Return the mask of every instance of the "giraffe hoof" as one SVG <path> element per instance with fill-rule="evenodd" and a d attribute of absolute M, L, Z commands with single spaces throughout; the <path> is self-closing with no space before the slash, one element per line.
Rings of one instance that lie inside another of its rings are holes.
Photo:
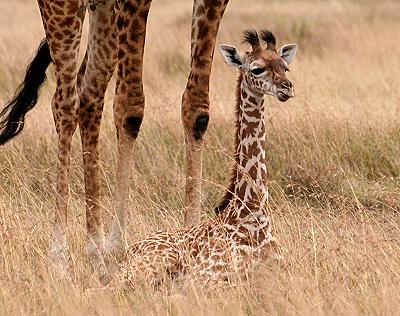
<path fill-rule="evenodd" d="M 71 258 L 68 251 L 56 251 L 52 248 L 50 251 L 50 257 L 52 260 L 52 265 L 50 265 L 50 269 L 52 273 L 59 276 L 63 279 L 70 281 L 72 281 L 72 271 Z"/>
<path fill-rule="evenodd" d="M 113 257 L 107 250 L 106 247 L 100 247 L 96 245 L 89 241 L 86 247 L 86 252 L 89 263 L 93 272 L 97 276 L 99 280 L 103 285 L 107 285 L 113 278 L 118 266 L 115 259 Z"/>
<path fill-rule="evenodd" d="M 107 280 L 109 278 L 109 274 L 108 263 L 109 259 L 107 255 L 107 252 L 104 246 L 104 242 L 102 240 L 98 240 L 88 239 L 85 249 L 85 252 L 91 267 L 94 273 L 97 274 L 101 282 L 103 283 L 103 280 Z"/>
<path fill-rule="evenodd" d="M 49 256 L 52 261 L 51 269 L 55 274 L 60 275 L 63 279 L 70 280 L 73 278 L 71 276 L 72 272 L 71 257 L 69 251 L 67 243 L 65 236 L 60 231 L 56 229 L 54 233 L 52 242 L 50 248 L 49 252 Z"/>

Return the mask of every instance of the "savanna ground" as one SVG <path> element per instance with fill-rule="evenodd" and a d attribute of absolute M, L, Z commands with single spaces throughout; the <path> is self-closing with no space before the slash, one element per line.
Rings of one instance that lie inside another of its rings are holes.
<path fill-rule="evenodd" d="M 100 283 L 91 273 L 83 253 L 85 236 L 84 197 L 79 137 L 75 134 L 71 173 L 69 235 L 75 269 L 75 283 L 63 282 L 47 271 L 51 263 L 47 252 L 55 202 L 56 138 L 50 107 L 50 100 L 55 87 L 52 67 L 48 71 L 49 79 L 41 94 L 40 103 L 27 117 L 24 133 L 0 149 L 0 314 L 63 314 L 68 315 L 91 314 L 101 315 L 122 314 L 220 314 L 233 315 L 280 314 L 286 315 L 330 314 L 353 315 L 361 314 L 392 315 L 400 312 L 400 158 L 400 1 L 324 1 L 232 0 L 223 19 L 217 43 L 240 45 L 241 31 L 250 27 L 271 29 L 277 36 L 279 44 L 297 42 L 301 46 L 288 76 L 294 82 L 297 97 L 284 104 L 267 97 L 267 146 L 271 210 L 276 234 L 285 249 L 285 260 L 279 265 L 262 264 L 254 270 L 249 281 L 236 289 L 221 292 L 199 289 L 183 292 L 176 286 L 158 292 L 148 288 L 108 292 L 99 289 Z M 184 145 L 180 117 L 180 101 L 188 71 L 191 0 L 154 1 L 150 16 L 145 58 L 145 90 L 147 98 L 146 113 L 141 133 L 135 145 L 134 164 L 129 203 L 129 239 L 133 240 L 160 228 L 181 227 L 184 195 Z M 227 183 L 232 154 L 235 72 L 227 67 L 216 52 L 211 85 L 211 121 L 206 138 L 203 203 L 205 210 L 211 210 L 217 203 Z M 35 1 L 1 1 L 0 40 L 0 105 L 9 99 L 22 78 L 26 64 L 44 34 Z M 116 139 L 112 119 L 112 83 L 107 96 L 101 138 L 101 168 L 104 217 L 107 229 L 111 221 L 115 183 Z"/>

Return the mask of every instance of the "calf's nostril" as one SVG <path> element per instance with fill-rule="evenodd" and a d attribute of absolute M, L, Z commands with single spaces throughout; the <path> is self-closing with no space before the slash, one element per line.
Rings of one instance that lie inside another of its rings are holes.
<path fill-rule="evenodd" d="M 292 84 L 290 81 L 284 81 L 283 83 L 282 81 L 282 86 L 287 89 L 291 89 L 293 85 Z"/>

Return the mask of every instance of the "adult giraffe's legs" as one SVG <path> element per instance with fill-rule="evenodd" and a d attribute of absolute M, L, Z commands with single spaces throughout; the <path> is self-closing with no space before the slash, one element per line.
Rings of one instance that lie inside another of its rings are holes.
<path fill-rule="evenodd" d="M 98 147 L 101 120 L 104 102 L 104 96 L 109 82 L 115 68 L 117 55 L 116 52 L 117 46 L 115 34 L 115 24 L 114 1 L 107 1 L 105 4 L 100 3 L 95 6 L 89 7 L 89 40 L 84 62 L 81 67 L 78 80 L 80 96 L 79 123 L 81 136 L 84 170 L 86 201 L 86 210 L 88 241 L 86 249 L 87 254 L 92 263 L 93 267 L 96 268 L 102 263 L 102 252 L 104 240 L 104 235 L 100 204 L 99 145 Z"/>
<path fill-rule="evenodd" d="M 70 159 L 70 150 L 72 137 L 77 125 L 79 100 L 77 91 L 76 82 L 78 68 L 77 64 L 79 47 L 81 37 L 82 25 L 85 13 L 85 4 L 84 0 L 52 1 L 38 0 L 46 35 L 48 42 L 53 63 L 54 63 L 57 87 L 52 102 L 52 109 L 58 137 L 58 160 L 57 195 L 55 219 L 53 235 L 50 247 L 50 253 L 61 272 L 69 276 L 69 255 L 65 232 L 67 217 L 68 195 L 68 182 Z"/>
<path fill-rule="evenodd" d="M 186 172 L 186 200 L 185 225 L 188 226 L 198 222 L 200 218 L 201 196 L 202 156 L 203 138 L 207 128 L 209 119 L 209 82 L 215 43 L 219 25 L 229 0 L 194 0 L 192 20 L 191 47 L 191 68 L 186 88 L 182 100 L 182 120 L 185 132 L 187 169 Z"/>
<path fill-rule="evenodd" d="M 128 195 L 128 183 L 130 175 L 132 148 L 140 129 L 144 113 L 144 97 L 142 81 L 142 69 L 144 45 L 145 40 L 147 17 L 151 4 L 151 0 L 129 0 L 119 2 L 116 6 L 117 22 L 118 54 L 117 79 L 114 103 L 114 119 L 117 131 L 118 145 L 117 178 L 116 201 L 116 217 L 113 222 L 109 239 L 110 245 L 116 254 L 121 253 L 124 249 L 126 245 L 125 238 L 125 231 L 127 223 L 126 214 L 126 206 Z"/>

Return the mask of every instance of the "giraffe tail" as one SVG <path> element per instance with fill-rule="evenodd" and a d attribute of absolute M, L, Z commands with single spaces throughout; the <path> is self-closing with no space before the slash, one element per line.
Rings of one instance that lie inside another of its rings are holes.
<path fill-rule="evenodd" d="M 21 85 L 17 89 L 15 95 L 5 106 L 0 113 L 0 146 L 4 144 L 22 131 L 24 124 L 25 115 L 36 105 L 38 98 L 38 92 L 40 88 L 46 80 L 46 70 L 51 62 L 50 50 L 46 38 L 43 39 L 38 48 L 36 54 L 27 68 L 24 80 Z"/>

